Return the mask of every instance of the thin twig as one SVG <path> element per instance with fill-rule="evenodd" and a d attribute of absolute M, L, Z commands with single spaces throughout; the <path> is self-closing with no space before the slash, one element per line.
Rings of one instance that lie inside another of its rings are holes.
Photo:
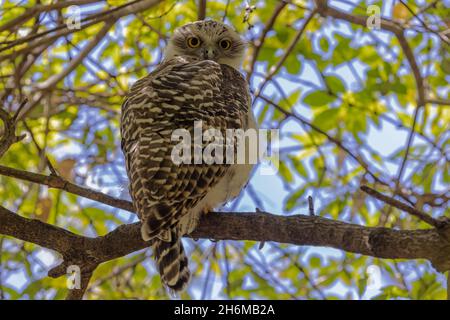
<path fill-rule="evenodd" d="M 118 199 L 97 191 L 86 188 L 72 183 L 59 176 L 48 176 L 44 175 L 20 170 L 0 165 L 0 175 L 7 176 L 31 182 L 42 184 L 52 188 L 59 189 L 96 201 L 118 208 L 132 212 L 134 212 L 133 205 L 130 201 Z"/>
<path fill-rule="evenodd" d="M 388 204 L 410 214 L 416 217 L 430 225 L 437 228 L 441 228 L 447 224 L 446 222 L 437 220 L 421 211 L 406 204 L 391 197 L 384 195 L 373 189 L 367 186 L 361 186 L 360 189 L 371 196 Z"/>
<path fill-rule="evenodd" d="M 277 6 L 274 11 L 269 20 L 265 26 L 261 34 L 260 38 L 256 41 L 252 56 L 250 61 L 250 65 L 249 69 L 247 73 L 247 80 L 248 82 L 250 78 L 253 73 L 254 69 L 260 50 L 264 43 L 267 35 L 270 30 L 272 30 L 274 24 L 277 18 L 281 12 L 282 10 L 287 4 L 286 2 L 282 1 L 277 4 Z"/>
<path fill-rule="evenodd" d="M 3 123 L 3 130 L 2 135 L 0 138 L 0 159 L 5 152 L 9 149 L 11 145 L 25 138 L 25 135 L 17 136 L 15 135 L 16 123 L 15 118 L 10 116 L 8 112 L 2 108 L 0 108 L 0 119 Z"/>
<path fill-rule="evenodd" d="M 255 95 L 255 101 L 263 91 L 269 81 L 277 74 L 284 64 L 287 59 L 294 49 L 298 43 L 301 37 L 304 33 L 309 23 L 313 18 L 318 11 L 315 8 L 308 16 L 304 18 L 303 24 L 297 32 L 289 45 L 282 56 L 278 61 L 276 65 L 271 67 L 263 82 L 260 87 L 256 90 Z"/>
<path fill-rule="evenodd" d="M 44 150 L 40 147 L 34 135 L 32 130 L 28 125 L 24 119 L 23 122 L 22 120 L 24 126 L 30 135 L 33 142 L 33 143 L 38 151 L 39 156 L 44 158 L 47 166 L 49 169 L 52 175 L 57 176 L 58 174 L 47 155 L 46 155 Z"/>
<path fill-rule="evenodd" d="M 205 20 L 206 16 L 206 14 L 207 0 L 197 0 L 199 1 L 198 8 L 198 20 Z"/>
<path fill-rule="evenodd" d="M 309 214 L 311 216 L 315 216 L 314 204 L 312 196 L 308 196 L 308 200 Z"/>

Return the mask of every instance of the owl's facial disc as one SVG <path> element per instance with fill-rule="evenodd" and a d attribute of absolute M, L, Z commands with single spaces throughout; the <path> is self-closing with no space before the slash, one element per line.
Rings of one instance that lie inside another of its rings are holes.
<path fill-rule="evenodd" d="M 227 64 L 238 70 L 243 60 L 245 49 L 245 43 L 235 31 L 230 27 L 222 23 L 210 20 L 199 21 L 185 25 L 175 30 L 175 32 L 168 45 L 165 52 L 165 58 L 169 59 L 175 56 L 192 56 L 202 60 L 213 60 L 221 64 Z"/>

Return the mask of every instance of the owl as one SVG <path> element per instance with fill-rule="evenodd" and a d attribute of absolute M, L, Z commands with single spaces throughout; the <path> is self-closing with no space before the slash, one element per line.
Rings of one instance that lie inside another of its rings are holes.
<path fill-rule="evenodd" d="M 177 163 L 173 162 L 172 150 L 179 141 L 173 141 L 172 135 L 175 130 L 182 129 L 190 133 L 194 132 L 195 123 L 202 123 L 203 130 L 214 128 L 222 132 L 228 129 L 243 129 L 256 128 L 251 109 L 251 99 L 247 83 L 239 71 L 245 52 L 245 42 L 233 28 L 220 22 L 205 20 L 187 24 L 175 30 L 164 52 L 164 58 L 155 70 L 134 84 L 122 104 L 121 123 L 122 148 L 125 158 L 127 174 L 129 179 L 129 191 L 137 214 L 142 224 L 141 230 L 142 238 L 150 243 L 162 282 L 169 289 L 175 292 L 185 289 L 190 277 L 187 258 L 180 237 L 193 232 L 201 216 L 237 197 L 248 181 L 253 165 L 249 163 L 211 163 L 188 161 Z"/>

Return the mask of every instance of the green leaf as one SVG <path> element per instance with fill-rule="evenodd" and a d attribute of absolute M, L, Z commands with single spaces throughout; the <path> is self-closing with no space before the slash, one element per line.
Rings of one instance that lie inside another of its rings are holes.
<path fill-rule="evenodd" d="M 335 94 L 343 92 L 345 92 L 346 89 L 344 84 L 341 78 L 337 76 L 325 76 L 325 80 L 331 91 Z"/>
<path fill-rule="evenodd" d="M 339 108 L 326 108 L 315 116 L 313 122 L 315 124 L 321 128 L 323 130 L 329 130 L 336 127 L 339 121 L 339 117 L 338 117 L 340 110 Z"/>
<path fill-rule="evenodd" d="M 324 52 L 328 52 L 329 48 L 329 43 L 328 39 L 324 36 L 322 38 L 321 36 L 319 43 L 320 47 Z"/>
<path fill-rule="evenodd" d="M 301 160 L 294 156 L 290 156 L 292 155 L 288 156 L 292 163 L 297 173 L 304 178 L 308 179 L 308 172 L 304 164 Z"/>
<path fill-rule="evenodd" d="M 294 178 L 290 170 L 286 164 L 285 163 L 285 162 L 280 160 L 279 163 L 279 172 L 282 177 L 286 182 L 291 183 L 294 181 Z"/>
<path fill-rule="evenodd" d="M 291 194 L 288 198 L 285 204 L 285 209 L 286 211 L 290 211 L 296 207 L 300 205 L 299 201 L 304 194 L 306 190 L 303 188 L 301 188 Z"/>
<path fill-rule="evenodd" d="M 322 259 L 318 256 L 313 256 L 315 255 L 311 256 L 309 260 L 309 264 L 311 267 L 312 268 L 318 268 L 322 266 Z"/>
<path fill-rule="evenodd" d="M 335 97 L 330 95 L 325 91 L 314 91 L 306 95 L 303 101 L 306 104 L 312 106 L 323 106 L 335 101 Z"/>

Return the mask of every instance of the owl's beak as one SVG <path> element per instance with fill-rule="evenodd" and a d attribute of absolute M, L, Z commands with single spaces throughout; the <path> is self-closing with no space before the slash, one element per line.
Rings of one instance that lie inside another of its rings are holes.
<path fill-rule="evenodd" d="M 216 50 L 210 47 L 204 47 L 203 50 L 202 55 L 203 53 L 203 59 L 208 60 L 214 60 L 216 57 Z"/>

